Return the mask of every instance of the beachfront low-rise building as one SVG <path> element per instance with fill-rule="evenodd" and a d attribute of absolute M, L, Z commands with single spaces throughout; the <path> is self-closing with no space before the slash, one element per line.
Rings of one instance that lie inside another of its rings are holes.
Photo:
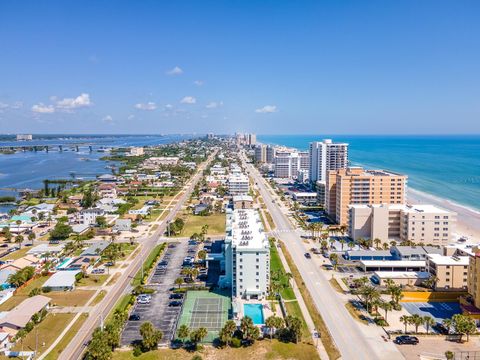
<path fill-rule="evenodd" d="M 432 205 L 381 204 L 354 204 L 349 206 L 349 233 L 352 238 L 356 240 L 360 238 L 369 239 L 380 239 L 383 243 L 393 241 L 411 241 L 415 243 L 420 243 L 438 245 L 446 245 L 451 241 L 453 231 L 456 221 L 456 214 Z"/>
<path fill-rule="evenodd" d="M 451 256 L 438 254 L 428 254 L 426 260 L 427 271 L 436 279 L 434 286 L 435 290 L 466 290 L 468 283 L 468 274 L 469 256 L 459 256 L 455 255 Z"/>
<path fill-rule="evenodd" d="M 226 216 L 226 234 L 224 246 L 224 259 L 225 275 L 220 276 L 219 285 L 222 287 L 232 287 L 232 297 L 239 297 L 249 299 L 262 299 L 267 296 L 270 278 L 270 253 L 269 242 L 263 227 L 258 211 L 253 209 L 228 209 Z"/>
<path fill-rule="evenodd" d="M 128 155 L 126 156 L 140 156 L 144 155 L 144 148 L 142 147 L 131 147 Z"/>
<path fill-rule="evenodd" d="M 330 217 L 340 225 L 349 225 L 349 207 L 357 205 L 394 204 L 405 204 L 405 192 L 407 177 L 408 176 L 384 170 L 365 170 L 360 167 L 348 167 L 350 168 L 336 170 L 327 172 L 325 195 L 325 203 L 327 212 Z"/>

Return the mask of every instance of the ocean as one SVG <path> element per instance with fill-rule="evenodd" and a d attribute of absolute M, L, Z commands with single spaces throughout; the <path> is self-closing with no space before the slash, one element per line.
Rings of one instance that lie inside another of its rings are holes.
<path fill-rule="evenodd" d="M 0 146 L 10 146 L 63 145 L 64 151 L 53 150 L 48 152 L 42 151 L 35 152 L 31 151 L 20 151 L 13 154 L 0 154 L 0 195 L 15 195 L 15 191 L 7 190 L 13 188 L 28 188 L 37 189 L 43 187 L 43 179 L 68 179 L 73 177 L 87 179 L 95 178 L 98 174 L 110 173 L 109 163 L 99 159 L 109 154 L 104 152 L 98 152 L 100 148 L 156 145 L 170 143 L 190 138 L 193 136 L 181 135 L 132 135 L 104 136 L 94 135 L 70 136 L 65 135 L 53 136 L 49 135 L 37 140 L 22 142 L 8 140 L 0 142 Z M 79 143 L 83 144 L 76 153 L 69 146 Z M 88 145 L 92 146 L 93 152 L 89 151 Z"/>
<path fill-rule="evenodd" d="M 379 136 L 315 135 L 258 135 L 257 138 L 260 143 L 283 145 L 304 150 L 308 149 L 309 142 L 330 138 L 334 141 L 349 143 L 349 157 L 352 165 L 359 165 L 369 168 L 379 168 L 407 174 L 409 178 L 408 183 L 410 188 L 480 211 L 480 135 L 430 136 Z"/>

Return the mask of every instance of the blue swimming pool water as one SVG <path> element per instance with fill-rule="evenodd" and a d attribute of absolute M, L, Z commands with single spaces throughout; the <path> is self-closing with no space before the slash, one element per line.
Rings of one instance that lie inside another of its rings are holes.
<path fill-rule="evenodd" d="M 261 304 L 244 304 L 244 314 L 252 319 L 255 325 L 259 325 L 264 324 L 264 320 L 263 307 Z"/>
<path fill-rule="evenodd" d="M 70 258 L 65 258 L 65 260 L 55 268 L 60 269 L 65 267 L 73 260 Z"/>

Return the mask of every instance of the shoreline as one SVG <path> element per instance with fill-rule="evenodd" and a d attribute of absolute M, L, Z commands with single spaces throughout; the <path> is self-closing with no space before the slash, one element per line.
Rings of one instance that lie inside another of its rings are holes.
<path fill-rule="evenodd" d="M 450 200 L 442 198 L 408 187 L 407 190 L 407 203 L 412 205 L 421 204 L 431 204 L 456 213 L 456 225 L 453 233 L 455 241 L 462 236 L 465 236 L 469 239 L 465 242 L 468 244 L 476 244 L 480 242 L 480 212 L 474 209 L 472 209 L 464 205 L 456 203 Z"/>

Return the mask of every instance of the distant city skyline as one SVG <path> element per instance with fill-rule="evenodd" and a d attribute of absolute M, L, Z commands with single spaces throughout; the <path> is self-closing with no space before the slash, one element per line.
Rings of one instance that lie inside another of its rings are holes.
<path fill-rule="evenodd" d="M 22 1 L 0 3 L 0 42 L 2 46 L 0 73 L 0 133 L 67 134 L 119 134 L 216 133 L 251 132 L 261 134 L 480 134 L 480 25 L 478 18 L 480 3 L 473 1 L 332 2 L 314 1 L 295 2 L 143 1 L 68 3 L 53 0 L 48 2 Z"/>

